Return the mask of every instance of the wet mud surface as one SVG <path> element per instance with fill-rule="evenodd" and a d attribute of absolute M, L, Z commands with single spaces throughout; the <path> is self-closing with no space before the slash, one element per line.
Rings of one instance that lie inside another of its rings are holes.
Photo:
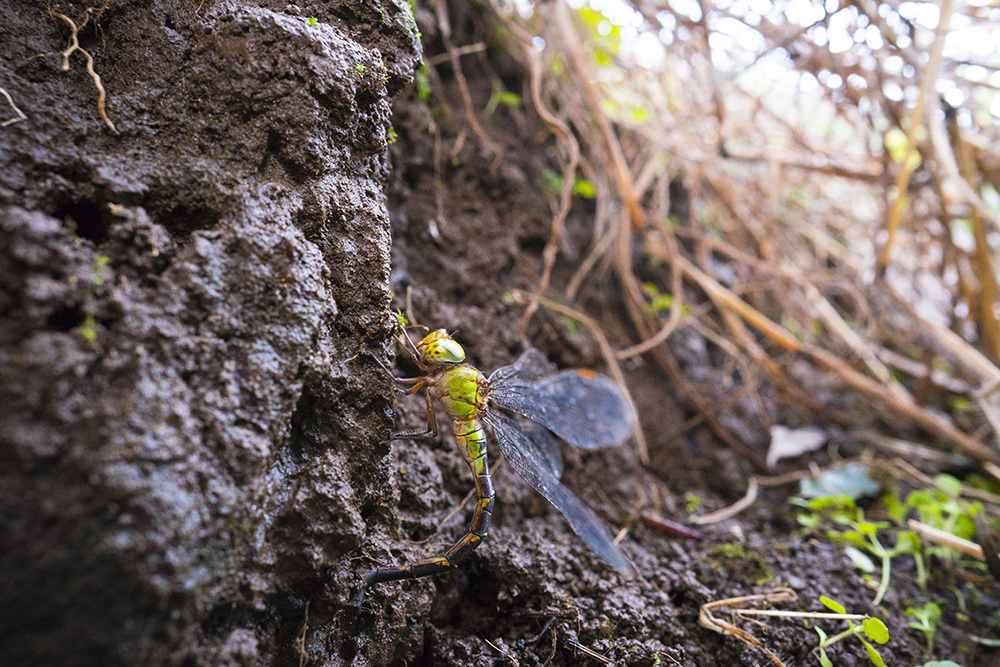
<path fill-rule="evenodd" d="M 841 548 L 797 536 L 786 489 L 763 491 L 756 505 L 733 520 L 707 527 L 703 543 L 681 541 L 645 524 L 632 523 L 620 545 L 637 571 L 623 578 L 589 552 L 561 518 L 506 466 L 495 466 L 496 508 L 490 537 L 460 570 L 434 578 L 376 586 L 360 607 L 351 604 L 366 570 L 438 555 L 465 532 L 472 506 L 453 514 L 472 487 L 470 472 L 449 435 L 434 441 L 389 441 L 391 429 L 421 426 L 423 399 L 399 398 L 372 358 L 390 359 L 395 307 L 431 328 L 447 327 L 484 372 L 512 361 L 522 349 L 517 320 L 523 310 L 504 295 L 537 285 L 555 197 L 539 174 L 560 165 L 545 126 L 528 110 L 502 107 L 481 120 L 500 157 L 469 131 L 452 70 L 438 64 L 429 100 L 410 84 L 421 55 L 405 2 L 112 2 L 79 41 L 97 60 L 117 134 L 103 125 L 80 53 L 63 73 L 56 53 L 67 45 L 69 28 L 32 2 L 17 0 L 0 7 L 0 77 L 29 119 L 0 129 L 0 662 L 5 664 L 556 665 L 601 664 L 574 646 L 582 645 L 623 665 L 766 665 L 765 654 L 698 626 L 701 604 L 787 585 L 799 592 L 794 608 L 821 611 L 820 594 L 887 621 L 892 639 L 881 651 L 889 665 L 923 664 L 923 634 L 907 629 L 904 608 L 914 600 L 953 597 L 961 582 L 941 575 L 930 593 L 919 591 L 904 558 L 894 563 L 893 585 L 881 607 Z M 655 366 L 638 360 L 624 367 L 650 447 L 651 465 L 643 467 L 631 445 L 610 451 L 565 453 L 565 481 L 613 530 L 640 506 L 684 522 L 690 493 L 714 510 L 742 497 L 751 466 L 701 428 L 678 430 L 691 414 Z M 996 653 L 966 643 L 965 633 L 985 635 L 996 620 L 997 591 L 983 587 L 962 618 L 945 618 L 935 654 L 967 666 L 994 664 Z M 600 351 L 587 333 L 543 309 L 528 326 L 528 339 L 560 366 L 600 368 Z M 597 269 L 586 283 L 581 304 L 619 345 L 627 344 L 628 325 L 614 281 Z M 797 621 L 748 628 L 790 665 L 815 664 L 816 633 Z M 462 60 L 479 110 L 498 79 L 520 91 L 526 73 L 508 58 L 492 53 Z M 578 199 L 568 220 L 553 285 L 564 285 L 588 249 L 593 211 Z M 485 40 L 484 17 L 458 11 L 452 21 L 462 44 Z M 443 51 L 433 14 L 423 7 L 417 16 L 427 54 Z M 834 665 L 867 664 L 860 643 L 833 648 Z M 57 10 L 82 22 L 84 3 L 60 3 Z"/>

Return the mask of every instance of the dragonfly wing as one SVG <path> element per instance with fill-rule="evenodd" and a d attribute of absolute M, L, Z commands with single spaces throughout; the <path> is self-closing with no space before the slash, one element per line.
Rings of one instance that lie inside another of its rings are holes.
<path fill-rule="evenodd" d="M 508 427 L 514 430 L 523 438 L 519 440 L 523 448 L 527 451 L 529 458 L 541 461 L 557 480 L 561 477 L 563 470 L 563 462 L 559 444 L 552 432 L 535 422 L 526 419 L 512 420 L 508 415 L 501 415 L 506 419 Z"/>
<path fill-rule="evenodd" d="M 530 437 L 519 430 L 520 425 L 505 415 L 491 410 L 486 415 L 486 420 L 492 427 L 500 447 L 510 464 L 526 482 L 550 502 L 565 516 L 574 532 L 599 556 L 617 570 L 624 572 L 631 570 L 631 564 L 621 551 L 615 546 L 611 537 L 598 518 L 576 496 L 560 483 L 550 466 L 539 456 L 536 445 Z"/>
<path fill-rule="evenodd" d="M 558 368 L 551 362 L 538 350 L 534 348 L 529 348 L 523 352 L 513 364 L 496 369 L 488 378 L 489 383 L 497 382 L 502 383 L 511 378 L 516 378 L 520 381 L 529 382 L 541 379 L 551 375 Z"/>
<path fill-rule="evenodd" d="M 491 378 L 488 401 L 540 423 L 571 444 L 587 449 L 621 445 L 631 434 L 635 421 L 635 413 L 629 400 L 618 386 L 608 377 L 588 371 L 568 370 L 540 379 L 526 380 L 516 375 L 506 375 L 494 383 Z"/>

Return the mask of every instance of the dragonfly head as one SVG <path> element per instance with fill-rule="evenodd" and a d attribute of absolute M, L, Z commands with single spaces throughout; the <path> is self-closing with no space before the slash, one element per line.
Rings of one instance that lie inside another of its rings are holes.
<path fill-rule="evenodd" d="M 420 362 L 428 366 L 442 366 L 462 363 L 465 359 L 465 353 L 462 347 L 452 339 L 446 330 L 440 329 L 427 335 L 417 345 L 417 349 L 420 354 Z"/>

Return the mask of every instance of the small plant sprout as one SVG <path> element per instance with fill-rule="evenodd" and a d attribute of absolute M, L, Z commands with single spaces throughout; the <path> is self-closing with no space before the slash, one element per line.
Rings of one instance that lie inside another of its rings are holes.
<path fill-rule="evenodd" d="M 832 612 L 814 612 L 767 609 L 733 609 L 732 613 L 737 617 L 757 622 L 755 617 L 765 616 L 814 620 L 842 620 L 847 622 L 849 628 L 831 637 L 821 629 L 813 626 L 820 638 L 820 643 L 818 647 L 820 664 L 824 667 L 832 667 L 833 664 L 825 650 L 840 641 L 854 636 L 864 645 L 870 661 L 877 667 L 884 667 L 885 663 L 872 643 L 885 644 L 889 638 L 888 629 L 882 621 L 869 615 L 847 614 L 843 605 L 825 596 L 820 596 L 820 602 Z M 702 606 L 699 616 L 699 624 L 714 631 L 734 636 L 748 644 L 764 651 L 777 666 L 785 664 L 750 633 L 726 621 L 714 616 L 712 612 L 721 608 L 762 602 L 777 603 L 795 599 L 796 595 L 792 589 L 783 588 L 764 595 L 754 595 L 711 602 Z"/>
<path fill-rule="evenodd" d="M 520 107 L 523 103 L 521 96 L 514 92 L 503 89 L 502 84 L 494 80 L 492 89 L 491 96 L 486 105 L 483 112 L 487 117 L 492 116 L 500 105 L 515 107 Z"/>
<path fill-rule="evenodd" d="M 906 609 L 906 616 L 917 619 L 908 623 L 910 628 L 922 631 L 925 635 L 928 653 L 933 653 L 934 642 L 934 638 L 942 616 L 942 610 L 940 605 L 934 602 L 928 602 L 919 608 L 910 607 Z"/>
<path fill-rule="evenodd" d="M 888 630 L 884 623 L 879 619 L 865 615 L 854 615 L 846 614 L 846 609 L 839 603 L 825 596 L 820 596 L 820 602 L 849 624 L 847 629 L 833 636 L 828 636 L 819 626 L 813 628 L 820 637 L 819 652 L 819 662 L 824 667 L 832 667 L 833 664 L 826 652 L 827 648 L 844 639 L 854 636 L 864 645 L 871 662 L 878 667 L 884 667 L 885 663 L 878 652 L 872 645 L 870 640 L 880 644 L 886 643 L 889 637 Z M 861 623 L 854 623 L 859 619 Z"/>
<path fill-rule="evenodd" d="M 317 25 L 318 21 L 319 20 L 315 17 L 309 17 L 307 20 L 307 25 L 311 27 Z"/>
<path fill-rule="evenodd" d="M 798 522 L 809 529 L 816 529 L 824 516 L 838 527 L 826 530 L 827 537 L 836 542 L 845 544 L 845 548 L 854 547 L 846 553 L 861 570 L 869 572 L 875 569 L 867 557 L 867 553 L 881 561 L 881 574 L 873 604 L 880 604 L 889 586 L 891 574 L 891 558 L 904 554 L 913 555 L 917 561 L 918 572 L 923 576 L 924 568 L 918 536 L 911 531 L 899 531 L 896 536 L 896 545 L 891 548 L 885 546 L 878 537 L 878 530 L 891 527 L 890 522 L 866 520 L 862 509 L 857 507 L 853 499 L 845 495 L 809 499 L 793 498 L 790 502 L 810 510 L 812 514 L 799 514 Z"/>

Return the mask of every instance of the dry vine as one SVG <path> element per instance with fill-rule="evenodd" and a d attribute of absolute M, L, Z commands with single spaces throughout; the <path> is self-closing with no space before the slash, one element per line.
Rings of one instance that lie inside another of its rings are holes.
<path fill-rule="evenodd" d="M 79 45 L 79 32 L 86 26 L 93 16 L 95 20 L 108 8 L 110 1 L 99 7 L 87 7 L 82 21 L 78 25 L 74 20 L 62 13 L 54 11 L 50 7 L 47 11 L 52 18 L 60 19 L 70 27 L 71 31 L 68 43 L 65 49 L 58 54 L 62 57 L 62 71 L 68 71 L 70 67 L 69 60 L 71 55 L 76 52 L 81 53 L 86 61 L 86 68 L 98 92 L 97 106 L 100 117 L 113 132 L 117 132 L 116 127 L 109 117 L 106 110 L 106 99 L 107 95 L 100 75 L 96 72 L 92 55 Z"/>

